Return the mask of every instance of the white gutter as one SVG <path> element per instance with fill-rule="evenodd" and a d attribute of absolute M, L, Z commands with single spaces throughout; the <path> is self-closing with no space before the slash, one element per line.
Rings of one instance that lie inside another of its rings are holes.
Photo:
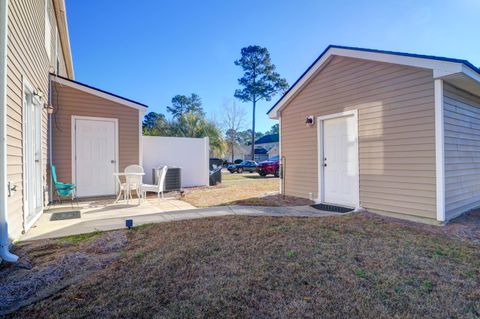
<path fill-rule="evenodd" d="M 17 262 L 19 257 L 9 252 L 9 248 L 10 244 L 8 236 L 7 186 L 7 149 L 6 142 L 7 132 L 6 128 L 7 124 L 7 106 L 6 102 L 7 78 L 7 50 L 8 6 L 9 0 L 0 1 L 0 19 L 1 23 L 0 28 L 0 259 L 9 262 Z"/>
<path fill-rule="evenodd" d="M 60 37 L 62 53 L 64 54 L 67 71 L 68 78 L 74 79 L 74 71 L 72 57 L 67 19 L 66 12 L 65 0 L 53 0 L 56 18 L 58 25 L 58 29 Z"/>

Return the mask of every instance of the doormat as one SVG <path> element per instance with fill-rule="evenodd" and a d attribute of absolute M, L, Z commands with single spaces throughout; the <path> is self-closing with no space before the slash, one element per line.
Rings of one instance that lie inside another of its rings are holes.
<path fill-rule="evenodd" d="M 353 211 L 355 209 L 344 207 L 331 205 L 325 204 L 316 204 L 310 206 L 312 207 L 319 210 L 334 212 L 341 213 L 345 213 Z"/>
<path fill-rule="evenodd" d="M 68 212 L 63 212 L 53 213 L 50 218 L 50 221 L 56 221 L 63 220 L 76 219 L 81 218 L 81 212 L 79 211 L 66 211 Z"/>

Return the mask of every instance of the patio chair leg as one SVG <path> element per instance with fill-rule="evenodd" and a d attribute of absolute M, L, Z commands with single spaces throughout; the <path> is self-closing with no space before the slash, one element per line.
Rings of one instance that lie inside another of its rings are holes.
<path fill-rule="evenodd" d="M 117 203 L 119 199 L 122 194 L 122 190 L 120 189 L 117 197 L 115 201 L 115 203 Z"/>
<path fill-rule="evenodd" d="M 55 204 L 55 200 L 51 199 L 51 201 L 49 202 L 45 211 L 47 211 L 53 208 Z"/>

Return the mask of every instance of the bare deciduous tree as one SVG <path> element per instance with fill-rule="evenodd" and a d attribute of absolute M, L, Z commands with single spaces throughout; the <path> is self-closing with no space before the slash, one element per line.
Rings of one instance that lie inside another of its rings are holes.
<path fill-rule="evenodd" d="M 239 107 L 234 101 L 225 101 L 222 109 L 224 116 L 223 120 L 223 124 L 225 131 L 225 140 L 229 149 L 231 153 L 232 163 L 234 160 L 234 152 L 235 146 L 239 144 L 239 132 L 244 128 L 246 119 L 246 113 L 243 107 Z"/>

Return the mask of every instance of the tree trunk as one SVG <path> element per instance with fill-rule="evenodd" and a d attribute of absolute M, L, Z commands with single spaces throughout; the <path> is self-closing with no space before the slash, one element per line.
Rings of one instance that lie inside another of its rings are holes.
<path fill-rule="evenodd" d="M 231 149 L 232 163 L 234 163 L 234 145 L 233 143 Z"/>
<path fill-rule="evenodd" d="M 252 137 L 251 150 L 252 160 L 255 160 L 255 119 L 256 103 L 256 99 L 254 96 L 253 103 L 253 112 L 252 129 Z"/>

